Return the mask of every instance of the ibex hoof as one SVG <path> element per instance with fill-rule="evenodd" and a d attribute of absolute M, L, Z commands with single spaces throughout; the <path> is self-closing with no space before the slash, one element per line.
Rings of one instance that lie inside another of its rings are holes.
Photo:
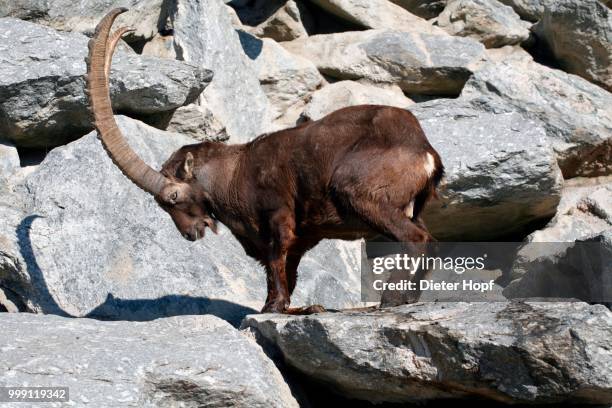
<path fill-rule="evenodd" d="M 271 301 L 265 304 L 265 305 L 261 311 L 261 313 L 285 313 L 288 309 L 288 303 L 286 300 L 282 299 L 278 299 L 278 300 Z"/>
<path fill-rule="evenodd" d="M 324 313 L 327 311 L 323 306 L 319 305 L 313 305 L 309 306 L 296 308 L 290 308 L 285 311 L 286 314 L 299 315 L 307 315 L 319 313 Z"/>

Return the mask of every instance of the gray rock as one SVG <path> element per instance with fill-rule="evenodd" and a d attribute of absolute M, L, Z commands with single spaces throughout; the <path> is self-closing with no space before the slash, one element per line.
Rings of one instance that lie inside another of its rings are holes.
<path fill-rule="evenodd" d="M 10 196 L 12 198 L 12 192 L 10 180 L 20 171 L 20 161 L 17 149 L 11 143 L 0 141 L 0 197 L 2 197 L 1 204 L 8 204 Z"/>
<path fill-rule="evenodd" d="M 439 15 L 443 10 L 448 0 L 389 0 L 393 3 L 407 10 L 413 14 L 417 16 L 421 17 L 425 19 L 431 19 Z"/>
<path fill-rule="evenodd" d="M 446 169 L 446 177 L 441 189 L 441 199 L 430 202 L 425 213 L 425 220 L 433 235 L 440 240 L 459 241 L 485 241 L 523 232 L 525 228 L 536 220 L 545 219 L 554 215 L 559 199 L 562 179 L 553 151 L 542 127 L 519 113 L 511 106 L 503 103 L 495 104 L 461 100 L 438 100 L 416 105 L 410 109 L 419 120 L 429 140 L 440 154 Z"/>
<path fill-rule="evenodd" d="M 0 312 L 17 313 L 19 312 L 19 309 L 17 305 L 12 301 L 7 296 L 2 288 L 0 288 Z"/>
<path fill-rule="evenodd" d="M 221 407 L 299 407 L 281 374 L 256 343 L 221 320 L 211 316 L 186 316 L 161 319 L 150 322 L 106 322 L 19 313 L 0 315 L 2 330 L 0 341 L 3 357 L 0 363 L 0 386 L 26 386 L 39 385 L 68 387 L 71 403 L 77 406 L 88 405 L 98 407 Z M 17 407 L 24 403 L 15 403 L 3 406 Z"/>
<path fill-rule="evenodd" d="M 226 128 L 210 109 L 207 105 L 192 104 L 177 109 L 173 114 L 166 129 L 166 130 L 183 134 L 200 141 L 207 140 L 224 141 L 229 139 Z"/>
<path fill-rule="evenodd" d="M 262 23 L 272 16 L 286 4 L 289 0 L 245 0 L 240 2 L 240 4 L 232 2 L 230 4 L 235 11 L 241 21 L 241 23 L 247 26 L 256 26 Z"/>
<path fill-rule="evenodd" d="M 311 1 L 330 13 L 349 22 L 367 29 L 384 29 L 415 32 L 422 33 L 435 33 L 439 34 L 439 30 L 423 19 L 408 12 L 403 8 L 393 3 L 386 0 L 311 0 Z"/>
<path fill-rule="evenodd" d="M 0 22 L 0 64 L 2 72 L 0 79 L 0 136 L 19 146 L 36 147 L 53 147 L 82 136 L 93 129 L 88 100 L 85 94 L 86 57 L 88 52 L 88 38 L 79 33 L 63 33 L 35 24 L 10 18 L 2 18 Z M 111 94 L 114 108 L 118 111 L 143 116 L 167 112 L 194 101 L 211 80 L 211 72 L 185 63 L 118 52 L 111 73 Z"/>
<path fill-rule="evenodd" d="M 70 0 L 12 0 L 0 2 L 0 17 L 13 17 L 48 26 L 57 30 L 78 32 L 92 34 L 99 21 L 112 9 L 118 7 L 125 7 L 130 10 L 117 19 L 117 26 L 132 26 L 136 31 L 125 36 L 131 42 L 143 42 L 149 40 L 161 29 L 168 28 L 163 26 L 164 0 L 81 0 L 77 2 Z"/>
<path fill-rule="evenodd" d="M 525 20 L 534 22 L 540 19 L 543 15 L 546 4 L 552 3 L 557 0 L 497 0 L 502 3 L 512 7 L 515 11 L 521 18 Z"/>
<path fill-rule="evenodd" d="M 521 43 L 528 39 L 530 34 L 529 30 L 530 24 L 521 20 L 511 7 L 502 4 L 495 0 L 451 0 L 437 19 L 437 25 L 450 34 L 474 39 L 481 42 L 488 48 L 494 48 Z"/>
<path fill-rule="evenodd" d="M 170 59 L 178 59 L 176 51 L 174 47 L 174 37 L 171 35 L 166 35 L 156 34 L 153 38 L 144 45 L 142 51 L 142 55 L 153 56 L 161 58 Z"/>
<path fill-rule="evenodd" d="M 498 303 L 425 303 L 364 312 L 327 313 L 304 317 L 271 315 L 248 316 L 241 326 L 255 333 L 261 344 L 276 352 L 292 368 L 349 398 L 365 400 L 375 403 L 392 402 L 396 403 L 417 402 L 445 398 L 462 399 L 476 395 L 487 400 L 508 403 L 573 403 L 612 404 L 612 314 L 607 308 L 580 303 Z"/>
<path fill-rule="evenodd" d="M 504 295 L 511 298 L 540 297 L 572 297 L 588 301 L 603 302 L 612 302 L 612 273 L 607 275 L 601 271 L 605 265 L 612 265 L 612 256 L 601 252 L 596 243 L 601 242 L 609 247 L 608 253 L 612 253 L 612 181 L 609 176 L 606 182 L 600 184 L 568 185 L 564 187 L 555 217 L 542 229 L 534 232 L 525 239 L 526 243 L 519 251 L 509 276 L 510 283 L 504 290 Z M 575 242 L 591 242 L 586 245 Z M 586 263 L 593 261 L 593 267 Z"/>
<path fill-rule="evenodd" d="M 221 0 L 206 0 L 202 1 L 186 0 L 177 0 L 168 12 L 168 18 L 173 29 L 173 45 L 178 59 L 203 67 L 210 68 L 215 74 L 211 84 L 202 95 L 202 104 L 208 106 L 221 121 L 234 142 L 244 142 L 264 132 L 269 125 L 268 101 L 256 78 L 255 72 L 248 57 L 244 54 L 239 36 L 233 28 L 227 7 Z"/>
<path fill-rule="evenodd" d="M 325 80 L 311 61 L 289 52 L 272 39 L 265 38 L 260 39 L 241 33 L 242 40 L 245 51 L 253 60 L 253 67 L 261 85 L 272 107 L 271 115 L 279 125 L 283 124 L 287 127 L 295 124 L 296 119 L 303 107 L 307 98 L 325 83 Z"/>
<path fill-rule="evenodd" d="M 479 43 L 470 39 L 450 36 L 445 33 L 441 35 L 379 30 L 359 31 L 325 35 L 318 35 L 281 44 L 295 54 L 302 56 L 311 60 L 323 74 L 339 79 L 365 79 L 372 82 L 397 84 L 407 93 L 443 94 L 458 95 L 473 71 L 475 66 L 484 56 L 484 47 Z"/>
<path fill-rule="evenodd" d="M 612 174 L 612 94 L 576 76 L 535 63 L 531 58 L 513 59 L 506 58 L 505 61 L 486 64 L 483 68 L 476 72 L 466 85 L 462 95 L 466 98 L 502 99 L 527 117 L 542 123 L 557 155 L 559 164 L 566 179 L 577 176 L 594 176 Z"/>
<path fill-rule="evenodd" d="M 214 314 L 236 324 L 248 313 L 262 308 L 266 295 L 265 273 L 259 264 L 245 255 L 243 249 L 227 229 L 221 228 L 219 235 L 209 234 L 201 241 L 191 243 L 183 239 L 170 218 L 151 198 L 126 179 L 113 164 L 93 132 L 66 146 L 52 150 L 41 165 L 17 188 L 25 207 L 0 206 L 0 280 L 3 286 L 16 292 L 29 311 L 122 320 L 150 320 L 160 317 L 188 314 Z M 309 253 L 300 266 L 298 286 L 292 300 L 296 306 L 312 302 L 331 308 L 359 306 L 359 243 L 326 241 Z M 158 130 L 119 115 L 118 122 L 130 144 L 147 163 L 157 169 L 177 147 L 195 141 L 182 135 Z"/>
<path fill-rule="evenodd" d="M 293 0 L 289 0 L 263 22 L 254 27 L 247 29 L 250 33 L 259 37 L 265 37 L 273 39 L 277 41 L 289 41 L 308 36 L 308 29 L 314 24 L 311 16 L 303 4 Z"/>
<path fill-rule="evenodd" d="M 612 227 L 608 226 L 607 230 L 591 238 L 569 243 L 540 243 L 530 242 L 521 249 L 512 270 L 512 276 L 517 277 L 502 292 L 508 298 L 572 298 L 587 301 L 612 305 Z M 608 190 L 608 202 L 612 198 Z"/>
<path fill-rule="evenodd" d="M 324 87 L 313 94 L 302 115 L 306 119 L 313 120 L 317 120 L 338 109 L 350 106 L 365 104 L 397 106 L 395 107 L 406 108 L 414 104 L 412 101 L 404 95 L 400 88 L 394 85 L 387 87 L 374 86 L 351 81 L 340 81 Z"/>
<path fill-rule="evenodd" d="M 569 183 L 563 188 L 556 215 L 547 225 L 544 229 L 533 232 L 527 239 L 528 242 L 571 242 L 591 238 L 607 230 L 612 230 L 612 178 L 608 176 L 602 184 L 586 185 L 573 185 Z"/>
<path fill-rule="evenodd" d="M 20 162 L 18 152 L 15 146 L 8 142 L 0 142 L 0 185 L 2 179 L 6 180 L 16 171 L 20 168 Z"/>
<path fill-rule="evenodd" d="M 235 9 L 226 3 L 226 9 L 229 15 L 229 17 L 233 27 L 238 30 L 240 29 L 244 29 L 244 24 L 243 26 L 242 22 Z"/>
<path fill-rule="evenodd" d="M 612 92 L 612 11 L 597 0 L 559 0 L 550 3 L 546 3 L 544 13 L 540 21 L 535 25 L 534 30 L 537 36 L 546 43 L 551 52 L 565 71 L 579 75 L 592 82 Z"/>

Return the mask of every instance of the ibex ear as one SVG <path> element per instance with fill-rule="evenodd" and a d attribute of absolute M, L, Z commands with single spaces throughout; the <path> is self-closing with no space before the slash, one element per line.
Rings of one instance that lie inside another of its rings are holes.
<path fill-rule="evenodd" d="M 191 179 L 193 178 L 194 164 L 194 158 L 191 152 L 188 152 L 185 157 L 184 168 L 183 166 L 184 176 L 186 180 Z"/>

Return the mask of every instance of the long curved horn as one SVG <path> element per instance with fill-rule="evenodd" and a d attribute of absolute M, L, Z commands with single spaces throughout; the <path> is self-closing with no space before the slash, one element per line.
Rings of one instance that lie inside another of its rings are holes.
<path fill-rule="evenodd" d="M 117 16 L 125 12 L 127 8 L 116 8 L 109 12 L 100 22 L 96 28 L 95 33 L 89 44 L 89 55 L 87 61 L 87 78 L 89 98 L 94 117 L 94 123 L 104 147 L 112 160 L 123 173 L 127 177 L 143 190 L 154 195 L 159 194 L 168 181 L 163 175 L 150 167 L 131 149 L 117 125 L 114 119 L 111 103 L 107 71 L 110 67 L 113 53 L 123 29 L 118 30 L 109 40 L 109 34 L 113 23 Z"/>
<path fill-rule="evenodd" d="M 123 35 L 129 32 L 133 32 L 136 30 L 130 27 L 123 27 L 113 32 L 110 36 L 108 40 L 106 51 L 105 65 L 105 69 L 106 79 L 110 78 L 110 71 L 112 63 L 112 58 L 115 50 L 120 40 Z"/>

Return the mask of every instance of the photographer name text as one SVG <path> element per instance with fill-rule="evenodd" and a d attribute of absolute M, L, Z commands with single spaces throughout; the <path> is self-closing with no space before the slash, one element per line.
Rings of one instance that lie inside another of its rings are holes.
<path fill-rule="evenodd" d="M 375 280 L 373 283 L 374 290 L 379 291 L 414 291 L 418 290 L 423 291 L 459 291 L 457 290 L 484 292 L 491 291 L 494 287 L 494 279 L 487 282 L 469 280 L 464 280 L 460 282 L 453 282 L 441 281 L 437 282 L 430 280 L 422 280 L 418 282 L 406 280 L 401 280 L 397 282 L 386 282 L 382 280 Z"/>

